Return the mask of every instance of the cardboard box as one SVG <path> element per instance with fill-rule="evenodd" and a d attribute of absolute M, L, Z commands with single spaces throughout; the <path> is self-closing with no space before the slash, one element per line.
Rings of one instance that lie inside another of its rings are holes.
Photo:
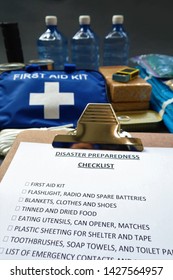
<path fill-rule="evenodd" d="M 150 105 L 149 101 L 144 101 L 146 102 L 111 102 L 111 104 L 115 112 L 126 111 L 130 111 L 145 110 L 149 109 Z"/>
<path fill-rule="evenodd" d="M 138 108 L 135 108 L 136 110 L 141 107 L 141 109 L 146 109 L 146 106 L 150 99 L 152 87 L 150 84 L 140 77 L 139 76 L 134 79 L 130 81 L 125 83 L 119 82 L 112 80 L 112 76 L 115 72 L 120 70 L 124 68 L 130 68 L 127 66 L 103 66 L 99 68 L 99 71 L 103 74 L 106 79 L 108 87 L 108 90 L 110 101 L 114 103 L 117 103 L 116 108 L 118 108 L 118 103 L 136 102 L 140 103 L 139 104 Z M 127 109 L 128 110 L 134 110 L 130 108 L 133 108 L 133 104 L 131 104 L 132 106 Z M 141 103 L 143 103 L 144 101 L 143 108 Z"/>

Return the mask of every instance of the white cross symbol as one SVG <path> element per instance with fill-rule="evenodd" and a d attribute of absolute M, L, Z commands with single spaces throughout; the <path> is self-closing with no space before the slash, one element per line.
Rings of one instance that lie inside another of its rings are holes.
<path fill-rule="evenodd" d="M 44 93 L 30 93 L 30 96 L 29 105 L 44 105 L 44 118 L 47 119 L 59 119 L 60 117 L 60 105 L 74 105 L 74 93 L 70 92 L 65 93 L 67 92 L 60 93 L 59 90 L 59 82 L 45 82 Z"/>

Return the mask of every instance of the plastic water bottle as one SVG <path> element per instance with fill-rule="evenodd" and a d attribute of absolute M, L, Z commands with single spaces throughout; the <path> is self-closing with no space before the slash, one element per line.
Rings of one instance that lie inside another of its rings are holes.
<path fill-rule="evenodd" d="M 123 25 L 124 21 L 124 19 L 123 15 L 113 15 L 112 20 L 112 30 L 105 36 L 103 44 L 103 64 L 104 66 L 123 65 L 128 65 L 129 47 L 129 39 Z"/>
<path fill-rule="evenodd" d="M 39 38 L 37 41 L 37 46 L 39 59 L 52 59 L 54 62 L 54 69 L 56 70 L 60 70 L 64 69 L 64 63 L 68 63 L 68 41 L 66 37 L 58 30 L 57 23 L 57 17 L 55 16 L 45 16 L 45 21 L 47 29 Z"/>
<path fill-rule="evenodd" d="M 71 42 L 71 62 L 75 64 L 78 69 L 89 69 L 98 70 L 99 64 L 99 41 L 98 37 L 92 30 L 90 26 L 90 16 L 88 15 L 82 15 L 80 16 L 79 17 L 79 22 L 80 28 L 78 32 L 72 37 Z"/>

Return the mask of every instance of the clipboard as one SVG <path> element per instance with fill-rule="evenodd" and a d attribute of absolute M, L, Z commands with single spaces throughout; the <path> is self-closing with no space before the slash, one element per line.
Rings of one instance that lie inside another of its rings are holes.
<path fill-rule="evenodd" d="M 8 168 L 10 164 L 13 160 L 20 144 L 21 143 L 25 142 L 30 143 L 44 143 L 52 145 L 53 142 L 58 135 L 59 134 L 62 138 L 62 135 L 66 136 L 67 134 L 67 130 L 63 130 L 62 128 L 62 131 L 58 130 L 59 131 L 37 130 L 29 130 L 21 132 L 17 137 L 10 150 L 3 162 L 0 168 L 0 179 L 1 181 L 6 172 L 7 172 L 8 175 Z M 164 133 L 131 133 L 132 137 L 136 137 L 140 139 L 145 147 L 167 147 L 172 148 L 173 146 L 173 138 L 172 134 Z M 147 192 L 146 190 L 138 192 L 139 189 L 138 184 L 134 186 L 138 187 L 137 188 L 134 193 L 129 191 L 128 190 L 128 194 L 134 195 L 138 195 L 142 200 L 140 201 L 139 199 L 139 202 L 141 206 L 141 211 L 143 211 L 145 210 L 145 206 L 143 209 L 143 204 L 141 203 L 145 203 L 147 195 L 149 196 L 151 190 L 149 185 L 147 188 Z M 90 191 L 89 190 L 85 191 L 86 187 L 82 190 L 81 191 L 81 186 L 79 178 L 77 184 L 75 184 L 75 188 L 77 185 L 77 189 L 76 187 L 75 190 L 78 194 L 77 190 L 78 192 L 79 190 L 82 194 L 86 192 L 86 195 L 88 191 L 90 195 Z M 113 203 L 111 203 L 115 201 L 113 199 L 110 203 L 111 207 L 109 210 L 114 211 L 114 207 L 118 207 L 116 205 L 116 203 L 121 206 L 124 207 L 123 204 L 123 202 L 119 202 L 119 198 L 118 197 L 115 204 Z M 136 168 L 134 168 L 133 176 L 131 176 L 131 183 L 134 182 L 136 182 Z M 103 200 L 100 200 L 100 194 L 104 194 L 104 190 L 103 192 L 99 189 L 98 191 L 94 191 L 94 196 L 96 193 L 96 199 L 98 194 L 99 194 L 99 202 Z M 18 203 L 16 205 L 16 200 L 14 198 L 14 204 L 12 208 L 16 210 L 17 209 L 13 207 L 16 206 L 17 205 L 20 209 L 21 205 L 19 206 L 19 205 L 21 201 L 18 200 Z M 88 184 L 89 181 L 90 183 L 93 177 L 88 176 L 89 180 L 84 186 L 92 186 L 92 184 Z M 116 179 L 116 177 L 110 177 L 112 178 L 110 186 L 112 188 L 114 185 L 114 179 Z M 115 193 L 119 197 L 124 193 L 126 194 L 127 193 L 122 191 L 121 192 L 121 188 L 120 188 L 120 192 Z M 135 207 L 131 207 L 131 211 L 130 218 L 131 217 L 133 217 L 133 215 L 131 216 L 134 210 L 136 214 L 136 209 Z M 51 182 L 50 179 L 50 177 L 52 181 L 52 173 L 48 176 L 48 174 L 46 172 L 45 175 L 47 177 L 49 177 L 49 182 Z M 2 233 L 2 235 L 6 236 L 3 238 L 8 238 L 7 234 L 8 235 L 10 236 L 10 233 Z M 152 237 L 152 233 L 155 237 L 155 231 L 153 230 L 152 232 L 152 229 L 150 234 L 149 232 L 149 239 L 151 234 Z M 32 150 L 28 150 L 27 152 L 32 154 L 32 162 L 34 158 L 34 154 L 30 151 Z M 129 186 L 128 185 L 129 181 L 125 183 L 125 190 L 126 192 L 126 188 L 128 189 Z M 41 148 L 42 149 L 41 151 L 44 156 L 44 147 L 37 147 L 37 149 Z M 68 168 L 71 168 L 71 161 L 67 160 L 68 164 Z M 159 166 L 160 161 L 158 159 L 157 163 L 157 167 L 156 166 L 155 171 Z M 146 222 L 144 221 L 141 222 L 147 225 L 145 226 L 148 226 L 148 221 L 147 219 Z M 142 165 L 145 169 L 146 163 L 146 161 L 143 161 L 143 165 Z M 113 171 L 108 171 L 107 175 L 106 173 L 106 178 L 108 178 L 110 173 L 108 173 Z M 38 158 L 38 161 L 36 161 L 35 166 L 39 166 L 38 164 L 39 160 L 39 156 Z M 12 198 L 12 200 L 8 202 L 11 208 L 11 203 L 13 199 L 13 196 L 11 196 Z M 4 250 L 6 244 L 3 243 L 2 248 L 0 248 Z M 147 200 L 151 203 L 147 204 L 151 207 L 152 205 L 151 200 Z M 14 212 L 15 215 L 11 216 L 13 217 L 17 217 L 17 215 L 19 212 L 18 213 Z M 77 172 L 76 175 L 79 171 L 79 169 L 78 171 L 75 165 L 75 172 Z M 102 182 L 101 178 L 100 180 L 101 173 L 99 173 L 99 177 L 101 184 Z M 111 194 L 110 189 L 106 194 L 106 195 Z M 168 197 L 171 199 L 171 197 L 169 194 L 169 192 L 167 192 Z M 164 151 L 162 151 L 161 153 L 162 157 L 164 155 Z M 86 202 L 87 202 L 87 200 L 84 196 L 83 200 Z M 104 209 L 101 208 L 100 213 L 103 213 L 101 212 L 102 210 L 104 214 Z M 122 216 L 121 213 L 121 211 L 119 211 L 120 218 Z M 87 221 L 92 220 L 89 216 Z M 153 198 L 155 202 L 155 195 L 151 197 Z M 96 218 L 96 222 L 98 220 L 99 222 L 100 218 Z M 68 186 L 66 187 L 70 189 L 68 190 L 71 190 L 70 186 Z M 20 159 L 22 159 L 23 152 L 21 155 Z M 171 171 L 170 169 L 169 176 L 171 176 Z M 146 186 L 145 179 L 143 184 Z M 147 217 L 145 211 L 144 213 L 148 220 L 148 216 Z M 150 224 L 152 220 L 149 219 L 149 224 Z M 75 211 L 79 212 L 78 211 L 74 206 Z M 25 214 L 24 214 L 20 217 L 25 217 Z M 60 167 L 61 163 L 58 159 Z M 125 163 L 125 164 L 129 161 L 125 161 L 123 164 Z M 171 188 L 172 184 L 170 184 L 169 188 Z M 145 175 L 146 181 L 148 180 L 146 176 Z M 81 208 L 77 208 L 78 210 L 83 209 Z M 98 208 L 92 208 L 95 209 L 98 211 Z M 109 218 L 110 216 L 110 221 L 112 221 L 111 219 L 112 219 L 110 215 Z M 158 213 L 156 210 L 156 215 L 158 215 Z M 101 231 L 98 229 L 96 229 L 96 231 Z M 167 156 L 169 152 L 170 151 L 167 151 Z M 81 169 L 82 173 L 84 169 Z M 150 173 L 150 176 L 152 176 L 152 173 Z M 9 180 L 11 180 L 11 177 L 9 177 Z M 18 196 L 18 192 L 16 192 L 17 194 L 17 198 Z M 103 201 L 103 204 L 105 204 L 105 201 Z M 66 209 L 62 207 L 62 209 L 60 210 Z M 102 187 L 105 186 L 103 183 Z M 11 225 L 13 222 L 10 221 Z M 73 240 L 77 240 L 76 239 L 72 239 L 72 240 L 74 242 Z M 135 161 L 131 161 L 134 163 L 135 163 Z M 4 204 L 5 206 L 3 207 L 8 207 Z M 75 213 L 74 215 L 74 220 L 75 218 Z M 2 232 L 6 232 L 7 231 L 2 231 Z M 107 240 L 108 244 L 110 243 Z M 88 174 L 88 172 L 84 174 Z M 140 174 L 144 174 L 142 173 L 144 172 L 140 173 Z M 61 180 L 57 182 L 61 182 Z M 129 206 L 129 210 L 130 212 L 130 208 Z M 146 159 L 145 155 L 144 158 Z M 29 182 L 28 180 L 27 185 Z M 114 194 L 114 193 L 113 191 L 112 194 Z M 170 244 L 168 247 L 168 249 L 170 245 L 171 246 Z M 130 152 L 133 153 L 133 152 L 134 151 Z M 134 164 L 133 167 L 135 167 Z M 147 167 L 150 168 L 150 167 L 151 166 Z M 162 168 L 162 167 L 163 166 L 159 167 Z M 27 167 L 26 170 L 28 170 Z M 54 169 L 53 173 L 55 171 Z M 164 175 L 167 176 L 167 174 Z M 105 180 L 104 178 L 103 182 Z M 35 181 L 36 183 L 38 182 L 36 181 Z M 92 202 L 95 203 L 95 202 L 96 201 Z M 86 210 L 85 208 L 84 212 Z M 161 208 L 160 211 L 162 211 Z M 5 211 L 1 212 L 4 213 L 4 212 Z M 96 212 L 95 212 L 96 214 L 98 213 Z M 134 248 L 133 245 L 132 248 Z M 54 150 L 53 153 L 54 155 Z M 171 161 L 172 163 L 172 158 Z M 54 162 L 55 163 L 58 161 Z M 15 172 L 14 175 L 16 174 Z M 123 185 L 120 186 L 122 187 Z M 91 193 L 92 195 L 92 190 Z M 8 198 L 8 193 L 7 196 Z M 136 197 L 138 196 L 133 196 Z M 57 198 L 60 199 L 62 198 Z M 172 199 L 171 202 L 172 204 Z M 172 210 L 172 205 L 171 208 Z M 157 206 L 156 209 L 157 211 Z M 171 239 L 172 241 L 172 236 Z M 120 244 L 121 246 L 121 241 Z M 122 160 L 121 163 L 122 164 Z M 140 179 L 140 175 L 139 176 Z M 137 189 L 137 193 L 136 191 Z M 6 230 L 6 226 L 5 229 Z"/>
<path fill-rule="evenodd" d="M 132 138 L 124 137 L 120 137 L 120 125 L 115 113 L 113 109 L 111 104 L 88 104 L 81 115 L 78 121 L 77 128 L 67 137 L 67 129 L 57 130 L 29 130 L 23 131 L 19 133 L 14 142 L 10 150 L 6 156 L 0 167 L 0 181 L 1 181 L 9 166 L 17 150 L 20 143 L 21 142 L 45 143 L 52 144 L 56 138 L 60 141 L 67 141 L 88 142 L 90 141 L 96 143 L 101 139 L 101 143 L 112 143 L 128 145 L 136 146 L 139 151 L 142 151 L 143 147 L 173 147 L 173 135 L 170 133 L 149 133 L 135 132 L 130 134 Z"/>
<path fill-rule="evenodd" d="M 45 143 L 52 144 L 53 141 L 55 137 L 58 133 L 61 134 L 66 134 L 67 132 L 66 130 L 52 131 L 36 130 L 30 131 L 24 131 L 19 134 L 13 144 L 10 150 L 6 156 L 0 167 L 0 181 L 1 181 L 7 170 L 13 158 L 14 157 L 20 143 L 21 142 Z M 172 148 L 173 146 L 173 134 L 165 133 L 143 133 L 139 132 L 141 133 L 131 133 L 132 136 L 140 138 L 145 148 L 146 147 L 167 147 Z"/>

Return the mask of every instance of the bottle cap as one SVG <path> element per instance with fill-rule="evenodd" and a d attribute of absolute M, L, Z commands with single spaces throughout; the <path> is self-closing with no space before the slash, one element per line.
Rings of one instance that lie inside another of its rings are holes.
<path fill-rule="evenodd" d="M 79 16 L 79 22 L 80 26 L 82 24 L 90 24 L 90 16 L 88 15 L 83 15 Z"/>
<path fill-rule="evenodd" d="M 115 24 L 123 24 L 124 20 L 124 16 L 122 15 L 113 15 L 112 19 L 112 23 Z"/>
<path fill-rule="evenodd" d="M 46 15 L 45 20 L 46 25 L 57 25 L 57 17 L 55 16 L 47 16 Z"/>

